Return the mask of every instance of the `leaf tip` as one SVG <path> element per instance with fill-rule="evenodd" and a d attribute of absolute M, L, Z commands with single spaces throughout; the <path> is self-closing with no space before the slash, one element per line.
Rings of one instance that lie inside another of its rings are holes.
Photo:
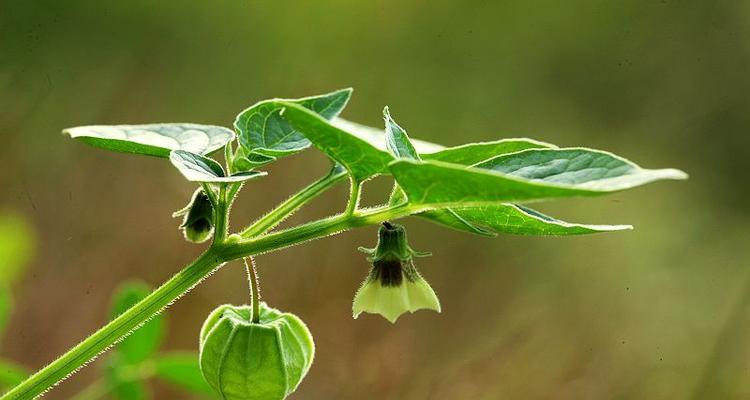
<path fill-rule="evenodd" d="M 383 109 L 383 117 L 387 120 L 391 119 L 390 111 L 389 110 L 389 106 L 386 105 Z"/>
<path fill-rule="evenodd" d="M 689 174 L 681 170 L 677 169 L 667 169 L 664 173 L 671 177 L 671 179 L 680 180 L 685 180 L 689 179 Z"/>

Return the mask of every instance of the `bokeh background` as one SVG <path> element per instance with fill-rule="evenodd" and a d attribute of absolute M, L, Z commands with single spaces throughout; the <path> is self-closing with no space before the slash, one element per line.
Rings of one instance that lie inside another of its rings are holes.
<path fill-rule="evenodd" d="M 750 158 L 750 2 L 655 0 L 609 1 L 241 1 L 3 1 L 0 5 L 0 206 L 4 220 L 11 220 L 5 241 L 24 237 L 29 268 L 13 289 L 15 307 L 3 339 L 2 355 L 37 370 L 107 320 L 110 294 L 121 281 L 138 278 L 157 286 L 202 250 L 183 241 L 169 213 L 182 207 L 194 189 L 164 160 L 110 153 L 64 138 L 59 131 L 74 125 L 186 121 L 230 126 L 236 113 L 262 98 L 305 96 L 352 85 L 356 92 L 343 117 L 379 127 L 384 104 L 412 136 L 449 145 L 523 135 L 561 145 L 608 149 L 648 167 L 678 167 L 692 174 L 690 181 L 661 183 L 598 199 L 576 199 L 541 205 L 542 210 L 572 222 L 635 224 L 635 231 L 571 238 L 475 237 L 412 219 L 406 220 L 413 246 L 436 254 L 418 265 L 441 298 L 444 313 L 421 312 L 403 317 L 395 326 L 374 315 L 351 319 L 351 297 L 369 268 L 356 246 L 374 244 L 376 228 L 363 229 L 257 258 L 266 301 L 303 317 L 318 343 L 315 365 L 295 396 L 300 399 L 608 399 L 749 398 L 750 394 L 750 218 L 748 209 Z M 241 265 L 231 263 L 169 309 L 166 349 L 196 349 L 199 326 L 208 312 L 221 303 L 246 303 L 248 295 Z M 249 221 L 326 171 L 326 159 L 312 150 L 268 166 L 269 177 L 248 184 L 232 218 L 236 225 Z M 332 213 L 344 206 L 345 184 L 296 214 L 289 224 Z M 68 399 L 102 374 L 97 361 L 48 394 L 49 399 Z M 365 187 L 368 205 L 382 200 L 391 182 L 382 177 Z M 181 392 L 156 383 L 153 392 L 158 399 L 190 398 Z"/>

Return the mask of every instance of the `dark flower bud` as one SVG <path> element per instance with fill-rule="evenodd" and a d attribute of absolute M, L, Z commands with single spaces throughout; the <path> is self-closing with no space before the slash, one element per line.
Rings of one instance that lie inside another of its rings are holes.
<path fill-rule="evenodd" d="M 183 209 L 174 213 L 173 217 L 184 216 L 183 221 L 180 227 L 186 240 L 196 243 L 201 243 L 206 241 L 212 236 L 213 232 L 214 211 L 213 206 L 208 196 L 202 188 L 198 188 L 194 194 L 189 204 Z"/>

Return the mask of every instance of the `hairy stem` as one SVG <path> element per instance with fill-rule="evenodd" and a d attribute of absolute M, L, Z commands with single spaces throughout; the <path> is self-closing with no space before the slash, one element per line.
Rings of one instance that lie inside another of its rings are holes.
<path fill-rule="evenodd" d="M 231 199 L 228 198 L 227 193 L 227 184 L 221 184 L 219 191 L 218 200 L 215 206 L 214 214 L 215 216 L 215 225 L 214 242 L 222 242 L 226 237 L 228 233 L 228 212 L 230 205 Z"/>
<path fill-rule="evenodd" d="M 361 182 L 354 180 L 354 178 L 350 178 L 351 180 L 350 196 L 347 205 L 345 212 L 345 215 L 353 215 L 357 208 L 359 203 L 361 191 Z"/>
<path fill-rule="evenodd" d="M 266 235 L 255 239 L 237 240 L 231 237 L 226 241 L 214 243 L 210 249 L 145 298 L 54 361 L 31 376 L 3 396 L 0 400 L 25 400 L 37 397 L 76 371 L 108 348 L 122 339 L 187 292 L 224 263 L 239 258 L 252 256 L 277 250 L 344 231 L 356 227 L 375 224 L 405 216 L 417 211 L 406 206 L 399 206 L 391 208 L 385 207 L 350 215 L 343 214 L 315 221 L 282 231 Z"/>
<path fill-rule="evenodd" d="M 84 340 L 54 361 L 43 368 L 12 389 L 0 399 L 5 400 L 25 400 L 32 399 L 42 394 L 92 360 L 111 346 L 129 334 L 187 292 L 213 271 L 225 262 L 214 251 L 210 250 L 204 253 L 169 280 L 142 300 Z"/>
<path fill-rule="evenodd" d="M 243 237 L 250 238 L 263 234 L 276 226 L 306 203 L 321 194 L 347 176 L 345 169 L 334 167 L 329 174 L 301 190 L 282 203 L 248 227 L 239 234 Z"/>
<path fill-rule="evenodd" d="M 233 153 L 232 142 L 228 142 L 225 146 L 224 149 L 225 165 L 228 175 L 230 175 L 234 174 L 233 161 Z"/>
<path fill-rule="evenodd" d="M 231 241 L 217 249 L 221 257 L 226 261 L 244 257 L 253 256 L 281 249 L 316 239 L 325 237 L 358 227 L 379 224 L 386 220 L 397 219 L 420 211 L 404 205 L 395 207 L 384 207 L 357 213 L 352 215 L 340 214 L 311 222 L 292 228 L 268 234 L 257 238 Z"/>
<path fill-rule="evenodd" d="M 259 281 L 255 263 L 253 257 L 247 257 L 244 259 L 251 292 L 251 299 L 252 309 L 251 322 L 257 324 L 260 322 L 260 292 Z"/>
<path fill-rule="evenodd" d="M 214 207 L 216 207 L 218 203 L 218 199 L 215 192 L 209 183 L 202 183 L 201 186 L 202 187 L 204 192 L 209 198 L 209 199 Z"/>

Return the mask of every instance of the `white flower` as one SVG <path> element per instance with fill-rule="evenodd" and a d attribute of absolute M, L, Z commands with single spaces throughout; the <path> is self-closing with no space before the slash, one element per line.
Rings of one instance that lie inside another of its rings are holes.
<path fill-rule="evenodd" d="M 428 309 L 440 312 L 441 308 L 438 298 L 433 290 L 416 269 L 411 258 L 415 256 L 426 256 L 430 253 L 419 253 L 412 250 L 408 245 L 406 238 L 406 232 L 402 226 L 391 224 L 386 222 L 380 227 L 378 245 L 373 249 L 359 248 L 369 254 L 368 261 L 372 262 L 372 267 L 367 277 L 355 295 L 353 306 L 353 317 L 356 318 L 363 312 L 379 314 L 393 323 L 403 314 L 407 312 L 414 312 L 421 309 Z"/>

